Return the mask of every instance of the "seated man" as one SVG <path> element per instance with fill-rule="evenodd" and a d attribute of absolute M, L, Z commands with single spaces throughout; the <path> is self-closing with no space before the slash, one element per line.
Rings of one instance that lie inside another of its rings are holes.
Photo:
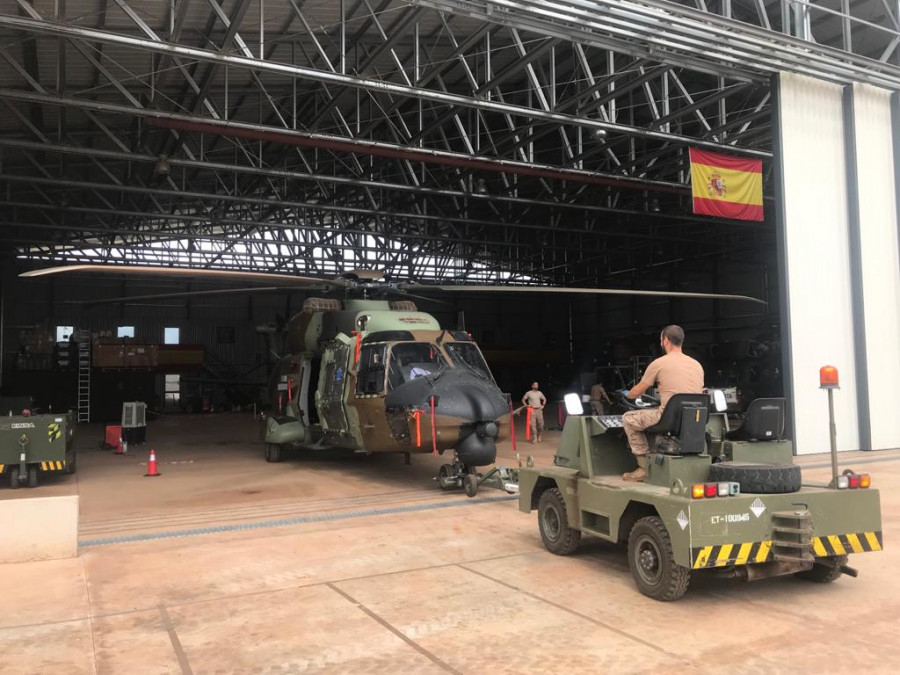
<path fill-rule="evenodd" d="M 643 481 L 647 475 L 649 446 L 644 430 L 656 424 L 660 419 L 666 404 L 673 395 L 681 393 L 702 393 L 704 385 L 704 372 L 700 363 L 682 352 L 685 331 L 680 327 L 672 324 L 663 329 L 660 336 L 660 343 L 666 353 L 649 364 L 640 382 L 624 395 L 630 399 L 636 399 L 654 384 L 658 384 L 660 407 L 626 412 L 623 416 L 623 424 L 632 452 L 636 456 L 638 467 L 635 471 L 623 474 L 623 479 L 631 481 Z"/>

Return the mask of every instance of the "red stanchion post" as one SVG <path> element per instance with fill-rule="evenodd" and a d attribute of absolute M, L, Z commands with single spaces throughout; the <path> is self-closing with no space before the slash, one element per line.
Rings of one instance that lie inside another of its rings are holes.
<path fill-rule="evenodd" d="M 529 406 L 526 410 L 526 429 L 525 434 L 526 440 L 532 440 L 531 426 L 531 422 L 533 413 L 533 409 Z"/>
<path fill-rule="evenodd" d="M 430 399 L 431 417 L 431 427 L 432 435 L 433 451 L 433 455 L 437 455 L 436 431 L 435 408 L 435 399 L 433 395 Z"/>
<path fill-rule="evenodd" d="M 516 432 L 515 428 L 514 415 L 515 415 L 512 401 L 510 398 L 510 428 L 511 440 L 512 448 L 513 452 L 517 452 L 516 437 Z"/>

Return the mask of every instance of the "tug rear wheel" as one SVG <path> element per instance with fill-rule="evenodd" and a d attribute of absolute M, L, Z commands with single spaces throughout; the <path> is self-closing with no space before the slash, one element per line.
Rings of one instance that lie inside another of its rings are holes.
<path fill-rule="evenodd" d="M 567 510 L 563 496 L 557 488 L 552 488 L 544 491 L 541 495 L 538 506 L 538 513 L 539 527 L 543 543 L 550 552 L 559 555 L 570 555 L 576 550 L 580 542 L 581 532 L 568 526 Z"/>

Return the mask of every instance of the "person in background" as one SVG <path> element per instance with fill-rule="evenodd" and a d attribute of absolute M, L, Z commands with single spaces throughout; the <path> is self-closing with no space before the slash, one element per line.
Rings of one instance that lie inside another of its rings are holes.
<path fill-rule="evenodd" d="M 604 401 L 608 404 L 613 404 L 602 384 L 598 381 L 591 387 L 590 394 L 590 405 L 592 414 L 599 416 L 605 414 L 604 405 L 603 406 Z"/>
<path fill-rule="evenodd" d="M 541 436 L 544 426 L 543 409 L 547 402 L 547 399 L 539 389 L 539 382 L 533 382 L 530 390 L 522 397 L 522 404 L 531 409 L 530 427 L 531 439 L 531 443 L 541 442 L 542 438 Z"/>

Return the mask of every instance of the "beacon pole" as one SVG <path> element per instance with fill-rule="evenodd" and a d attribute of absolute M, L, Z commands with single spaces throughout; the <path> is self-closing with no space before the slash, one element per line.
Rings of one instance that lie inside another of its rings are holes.
<path fill-rule="evenodd" d="M 830 443 L 832 470 L 833 478 L 832 483 L 832 487 L 837 487 L 838 467 L 836 440 L 836 427 L 834 415 L 833 394 L 834 390 L 839 388 L 839 381 L 838 370 L 833 366 L 825 366 L 820 369 L 820 388 L 827 390 L 828 394 L 829 419 L 830 431 Z"/>

